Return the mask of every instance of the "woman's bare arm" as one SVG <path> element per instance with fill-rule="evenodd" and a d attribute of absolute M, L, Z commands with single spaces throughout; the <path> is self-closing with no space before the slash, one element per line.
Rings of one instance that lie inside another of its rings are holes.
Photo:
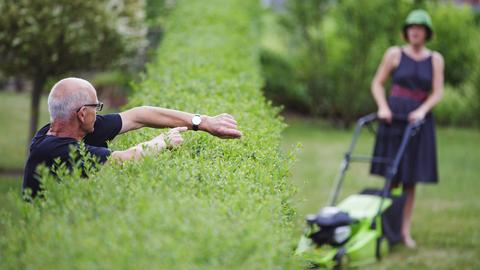
<path fill-rule="evenodd" d="M 377 70 L 371 85 L 371 91 L 376 103 L 378 107 L 378 117 L 387 121 L 387 122 L 391 122 L 392 116 L 390 109 L 388 105 L 385 93 L 384 85 L 390 75 L 392 71 L 398 64 L 399 59 L 400 55 L 400 51 L 398 47 L 391 47 L 386 51 L 380 64 Z"/>
<path fill-rule="evenodd" d="M 432 57 L 433 67 L 432 92 L 427 99 L 423 103 L 423 104 L 409 115 L 409 121 L 415 121 L 422 120 L 428 112 L 432 110 L 435 105 L 442 99 L 444 91 L 444 60 L 441 54 L 437 52 L 434 52 Z"/>

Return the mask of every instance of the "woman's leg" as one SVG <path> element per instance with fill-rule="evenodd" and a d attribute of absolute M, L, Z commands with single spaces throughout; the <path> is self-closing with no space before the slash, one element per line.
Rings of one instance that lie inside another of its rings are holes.
<path fill-rule="evenodd" d="M 411 234 L 411 227 L 413 210 L 415 195 L 415 184 L 405 184 L 403 187 L 404 191 L 406 194 L 406 200 L 404 210 L 403 212 L 402 231 L 401 231 L 404 244 L 409 248 L 415 248 L 417 243 L 412 239 Z"/>

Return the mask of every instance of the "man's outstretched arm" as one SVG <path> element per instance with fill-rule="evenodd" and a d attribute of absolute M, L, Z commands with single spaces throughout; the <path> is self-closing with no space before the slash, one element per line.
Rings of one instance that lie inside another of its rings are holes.
<path fill-rule="evenodd" d="M 140 106 L 120 113 L 122 120 L 122 127 L 120 133 L 126 132 L 144 127 L 162 128 L 187 127 L 192 130 L 192 119 L 195 114 L 175 110 L 149 106 Z M 237 123 L 231 115 L 225 113 L 213 117 L 205 115 L 200 116 L 202 120 L 198 129 L 204 131 L 221 138 L 239 138 L 243 135 L 237 128 Z"/>

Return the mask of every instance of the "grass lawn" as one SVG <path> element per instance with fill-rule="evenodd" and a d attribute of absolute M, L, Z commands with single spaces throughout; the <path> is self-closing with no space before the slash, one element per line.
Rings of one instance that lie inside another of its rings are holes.
<path fill-rule="evenodd" d="M 22 93 L 0 92 L 0 121 L 2 128 L 2 132 L 0 138 L 0 168 L 5 169 L 23 169 L 27 151 L 27 143 L 29 124 L 30 102 L 30 97 L 29 93 Z M 49 120 L 47 106 L 47 100 L 44 95 L 41 100 L 39 127 L 45 125 Z"/>
<path fill-rule="evenodd" d="M 27 149 L 27 142 L 29 125 L 30 97 L 29 93 L 24 93 L 0 92 L 0 122 L 2 127 L 2 131 L 0 135 L 0 168 L 10 170 L 22 170 L 26 159 Z M 8 207 L 6 204 L 6 194 L 8 191 L 15 192 L 20 192 L 22 175 L 0 175 L 0 210 Z M 41 100 L 39 128 L 49 121 L 47 106 L 47 97 L 43 95 Z"/>
<path fill-rule="evenodd" d="M 480 130 L 441 128 L 437 131 L 440 181 L 439 185 L 421 185 L 418 190 L 412 234 L 418 245 L 417 250 L 408 250 L 401 246 L 396 247 L 390 255 L 380 263 L 368 269 L 480 269 L 480 263 L 480 203 L 476 195 L 480 189 L 478 164 L 480 164 Z M 284 132 L 284 148 L 288 149 L 299 142 L 303 145 L 298 154 L 296 163 L 292 170 L 292 179 L 298 188 L 299 236 L 303 225 L 302 218 L 309 213 L 313 213 L 326 204 L 342 157 L 350 141 L 352 132 L 334 129 L 321 122 L 298 120 L 291 120 L 289 128 Z M 354 164 L 348 172 L 341 198 L 357 192 L 365 187 L 382 185 L 382 180 L 368 175 L 369 166 L 365 164 Z M 360 141 L 357 153 L 370 154 L 374 137 L 366 131 Z"/>

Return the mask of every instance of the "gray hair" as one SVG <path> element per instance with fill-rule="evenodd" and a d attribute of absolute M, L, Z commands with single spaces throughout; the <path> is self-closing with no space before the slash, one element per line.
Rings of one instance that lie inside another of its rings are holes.
<path fill-rule="evenodd" d="M 55 93 L 56 88 L 55 85 L 50 93 L 48 97 L 48 109 L 50 116 L 50 122 L 59 119 L 64 120 L 68 120 L 72 114 L 74 112 L 80 108 L 84 104 L 89 102 L 89 95 L 85 89 L 81 89 L 75 90 L 70 93 L 61 95 Z"/>

